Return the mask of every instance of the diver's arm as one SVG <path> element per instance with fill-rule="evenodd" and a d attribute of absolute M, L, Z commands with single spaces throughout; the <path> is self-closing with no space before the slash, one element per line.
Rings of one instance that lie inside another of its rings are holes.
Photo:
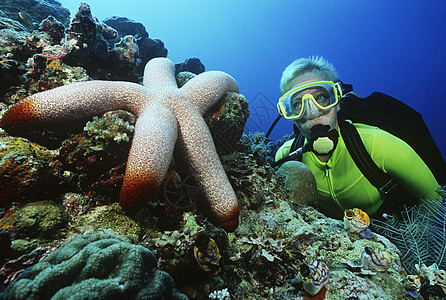
<path fill-rule="evenodd" d="M 285 157 L 290 153 L 290 149 L 294 141 L 294 139 L 291 139 L 283 144 L 277 151 L 275 157 L 275 161 L 277 161 Z"/>
<path fill-rule="evenodd" d="M 385 172 L 393 176 L 410 192 L 416 197 L 420 199 L 432 199 L 440 198 L 439 194 L 436 192 L 440 187 L 433 174 L 428 167 L 413 149 L 407 143 L 391 134 L 381 130 L 377 130 L 372 147 L 373 148 L 369 150 L 375 163 Z"/>

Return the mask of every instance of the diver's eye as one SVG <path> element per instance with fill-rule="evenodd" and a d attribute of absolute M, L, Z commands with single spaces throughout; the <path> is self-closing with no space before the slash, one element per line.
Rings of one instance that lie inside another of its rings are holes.
<path fill-rule="evenodd" d="M 293 110 L 295 112 L 299 112 L 301 110 L 302 102 L 302 98 L 295 98 L 292 104 Z"/>
<path fill-rule="evenodd" d="M 316 97 L 316 101 L 322 106 L 326 106 L 329 105 L 330 98 L 327 95 L 321 94 Z"/>

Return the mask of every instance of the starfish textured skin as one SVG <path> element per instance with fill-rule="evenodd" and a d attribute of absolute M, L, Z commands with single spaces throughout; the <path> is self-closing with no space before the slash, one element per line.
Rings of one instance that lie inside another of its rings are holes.
<path fill-rule="evenodd" d="M 135 83 L 118 81 L 103 81 L 97 80 L 75 83 L 32 95 L 10 108 L 0 120 L 0 127 L 9 131 L 41 124 L 69 122 L 76 119 L 90 117 L 113 110 L 124 109 L 134 113 L 137 117 L 134 135 L 128 159 L 122 188 L 120 194 L 120 204 L 125 211 L 134 212 L 143 206 L 158 190 L 167 172 L 177 140 L 197 180 L 205 192 L 211 208 L 222 226 L 227 229 L 235 229 L 238 224 L 239 208 L 235 193 L 220 162 L 211 134 L 202 115 L 227 92 L 238 92 L 238 86 L 235 80 L 226 73 L 218 71 L 209 71 L 198 75 L 191 79 L 182 87 L 178 88 L 174 74 L 174 64 L 167 58 L 155 58 L 147 62 L 144 73 L 143 86 Z"/>

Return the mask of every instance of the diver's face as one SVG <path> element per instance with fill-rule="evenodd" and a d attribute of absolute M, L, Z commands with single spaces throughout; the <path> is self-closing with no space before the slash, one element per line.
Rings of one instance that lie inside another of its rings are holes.
<path fill-rule="evenodd" d="M 304 109 L 308 111 L 299 119 L 294 120 L 294 122 L 298 127 L 304 136 L 308 139 L 311 137 L 311 128 L 316 125 L 329 125 L 331 129 L 338 129 L 338 124 L 337 113 L 339 110 L 339 104 L 328 110 L 323 110 L 314 105 L 309 105 Z M 307 73 L 303 75 L 295 78 L 293 82 L 292 86 L 290 90 L 307 83 L 315 82 L 325 80 L 312 73 Z M 310 88 L 304 92 L 307 93 L 311 93 L 313 92 Z"/>

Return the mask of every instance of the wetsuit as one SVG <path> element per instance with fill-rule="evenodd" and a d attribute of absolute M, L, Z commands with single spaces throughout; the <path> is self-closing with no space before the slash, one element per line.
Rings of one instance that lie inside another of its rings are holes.
<path fill-rule="evenodd" d="M 378 190 L 369 182 L 356 166 L 340 134 L 337 147 L 327 162 L 321 162 L 312 151 L 304 153 L 301 161 L 309 167 L 315 177 L 321 206 L 333 216 L 340 218 L 345 209 L 360 208 L 366 211 L 369 215 L 373 215 L 383 203 Z M 380 169 L 398 179 L 403 186 L 417 198 L 426 199 L 434 199 L 440 196 L 435 192 L 440 187 L 430 169 L 407 143 L 391 134 L 376 127 L 364 124 L 354 123 L 359 133 L 367 151 Z M 293 139 L 283 144 L 276 153 L 276 161 L 289 154 L 290 149 Z"/>

